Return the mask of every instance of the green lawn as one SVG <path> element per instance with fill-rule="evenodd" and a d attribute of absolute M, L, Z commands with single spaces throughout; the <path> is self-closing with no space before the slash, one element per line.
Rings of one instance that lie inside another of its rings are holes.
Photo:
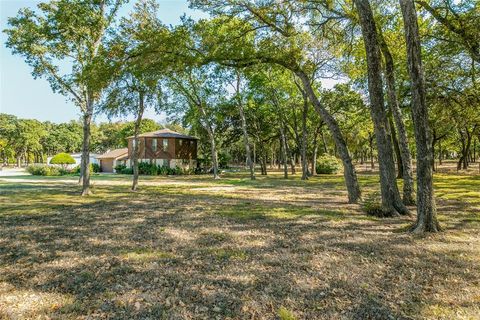
<path fill-rule="evenodd" d="M 347 204 L 342 176 L 318 176 L 304 183 L 297 176 L 286 181 L 277 174 L 251 181 L 243 174 L 229 174 L 215 181 L 206 176 L 162 177 L 141 177 L 140 192 L 129 192 L 130 176 L 100 175 L 93 177 L 93 196 L 81 198 L 75 177 L 0 177 L 0 318 L 22 319 L 47 317 L 59 319 L 97 318 L 138 319 L 390 319 L 479 319 L 480 307 L 480 176 L 443 174 L 435 176 L 435 181 L 439 218 L 445 231 L 436 235 L 415 236 L 405 232 L 415 217 L 380 219 L 364 215 L 358 205 Z M 378 190 L 378 176 L 362 174 L 359 178 L 365 193 Z"/>

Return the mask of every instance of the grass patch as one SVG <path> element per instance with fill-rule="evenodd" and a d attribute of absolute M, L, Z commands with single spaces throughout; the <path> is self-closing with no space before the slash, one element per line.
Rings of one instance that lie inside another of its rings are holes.
<path fill-rule="evenodd" d="M 177 256 L 171 253 L 158 250 L 147 249 L 145 248 L 143 249 L 137 249 L 133 251 L 126 251 L 122 252 L 120 256 L 125 259 L 135 261 L 139 261 L 141 262 L 146 261 L 150 261 L 164 259 L 173 259 Z"/>
<path fill-rule="evenodd" d="M 221 208 L 214 213 L 229 218 L 241 220 L 251 220 L 274 219 L 283 219 L 288 220 L 308 216 L 314 216 L 324 218 L 330 220 L 342 220 L 345 216 L 346 212 L 341 210 L 324 210 L 311 207 L 305 207 L 288 205 L 281 207 L 272 207 L 267 204 L 263 204 L 248 202 L 244 202 L 231 205 L 227 207 Z"/>
<path fill-rule="evenodd" d="M 297 320 L 297 318 L 294 314 L 294 313 L 282 306 L 282 307 L 279 308 L 278 312 L 278 316 L 280 320 Z"/>
<path fill-rule="evenodd" d="M 363 214 L 359 205 L 348 204 L 342 175 L 317 176 L 302 182 L 299 174 L 284 181 L 280 172 L 250 182 L 246 173 L 236 174 L 229 173 L 214 182 L 210 176 L 141 177 L 139 192 L 129 192 L 131 176 L 103 175 L 93 177 L 94 195 L 82 198 L 75 177 L 29 177 L 0 179 L 0 315 L 21 319 L 49 318 L 74 319 L 89 317 L 125 319 L 165 318 L 180 319 L 250 318 L 289 319 L 347 318 L 352 319 L 384 318 L 441 319 L 476 319 L 479 313 L 480 275 L 477 271 L 480 246 L 479 178 L 475 176 L 436 174 L 435 181 L 439 218 L 446 232 L 422 237 L 411 236 L 407 230 L 415 218 L 407 217 L 381 219 Z M 379 191 L 378 175 L 360 174 L 359 179 L 364 195 Z"/>
<path fill-rule="evenodd" d="M 248 259 L 249 256 L 247 252 L 243 250 L 238 249 L 226 248 L 211 248 L 207 250 L 208 254 L 212 256 L 216 259 L 223 260 L 244 260 Z"/>

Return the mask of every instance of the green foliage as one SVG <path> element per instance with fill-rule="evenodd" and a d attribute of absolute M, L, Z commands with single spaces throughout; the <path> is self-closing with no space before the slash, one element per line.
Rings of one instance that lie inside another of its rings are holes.
<path fill-rule="evenodd" d="M 376 216 L 379 217 L 383 217 L 384 215 L 384 211 L 382 210 L 381 199 L 381 194 L 378 192 L 374 192 L 367 194 L 364 198 L 361 205 L 362 205 L 362 210 L 368 215 Z"/>
<path fill-rule="evenodd" d="M 168 175 L 168 172 L 170 168 L 166 166 L 159 166 L 157 169 L 157 174 L 160 175 Z"/>
<path fill-rule="evenodd" d="M 124 174 L 133 174 L 133 168 L 131 167 L 127 167 L 125 168 L 124 168 L 119 171 L 117 171 L 117 173 Z"/>
<path fill-rule="evenodd" d="M 97 173 L 101 172 L 101 167 L 100 165 L 96 163 L 92 163 L 90 168 L 91 172 Z"/>
<path fill-rule="evenodd" d="M 99 164 L 94 163 L 90 163 L 90 172 L 93 173 L 97 173 L 101 172 L 101 168 Z M 80 174 L 81 168 L 80 166 L 77 166 L 71 170 L 71 173 L 76 174 Z"/>
<path fill-rule="evenodd" d="M 60 175 L 65 175 L 72 174 L 73 172 L 73 170 L 71 169 L 66 168 L 62 167 L 61 167 L 57 169 L 59 170 L 58 171 Z"/>
<path fill-rule="evenodd" d="M 40 176 L 57 176 L 62 175 L 63 171 L 61 173 L 60 168 L 54 166 L 42 165 L 31 165 L 26 168 L 27 172 L 33 175 Z"/>
<path fill-rule="evenodd" d="M 171 168 L 167 166 L 163 166 L 157 165 L 153 163 L 143 162 L 139 162 L 139 175 L 176 175 L 191 174 L 195 172 L 192 170 L 185 170 L 177 166 L 175 168 Z M 126 174 L 133 174 L 133 168 L 131 167 L 127 168 L 126 166 L 122 165 L 116 165 L 115 169 L 117 173 Z"/>
<path fill-rule="evenodd" d="M 58 154 L 57 154 L 53 157 L 52 158 L 50 162 L 52 164 L 58 164 L 63 165 L 74 164 L 76 163 L 75 160 L 70 154 L 66 153 L 60 153 Z"/>
<path fill-rule="evenodd" d="M 369 141 L 370 135 L 373 131 L 373 124 L 370 115 L 369 110 L 363 101 L 361 95 L 357 92 L 348 84 L 338 84 L 329 90 L 323 90 L 320 96 L 322 101 L 328 108 L 331 113 L 335 115 L 335 118 L 342 130 L 342 132 L 349 144 L 349 148 L 352 154 L 359 154 L 368 152 Z"/>
<path fill-rule="evenodd" d="M 138 164 L 139 174 L 144 175 L 157 175 L 158 169 L 157 165 L 152 163 L 145 162 L 141 162 Z"/>
<path fill-rule="evenodd" d="M 62 152 L 72 153 L 80 150 L 82 145 L 82 124 L 77 121 L 71 121 L 67 123 L 56 124 L 48 122 L 44 122 L 43 125 L 48 134 L 42 139 L 38 138 L 44 151 L 50 154 L 54 154 Z M 96 142 L 96 137 L 92 137 L 92 143 Z M 95 126 L 92 126 L 92 132 L 96 132 Z"/>
<path fill-rule="evenodd" d="M 228 249 L 222 248 L 212 248 L 208 250 L 216 259 L 223 260 L 235 260 L 239 261 L 248 259 L 248 253 L 243 250 L 234 249 L 226 248 Z"/>
<path fill-rule="evenodd" d="M 139 134 L 149 132 L 156 131 L 162 128 L 158 123 L 151 119 L 142 119 L 139 129 Z M 127 145 L 127 138 L 134 135 L 134 131 L 135 123 L 133 120 L 132 122 L 128 122 L 124 125 L 119 134 L 123 144 L 122 146 L 126 147 Z"/>
<path fill-rule="evenodd" d="M 119 164 L 115 166 L 114 169 L 116 173 L 120 173 L 127 168 L 127 166 L 122 164 Z"/>
<path fill-rule="evenodd" d="M 337 173 L 340 169 L 341 165 L 339 161 L 336 157 L 329 155 L 324 155 L 320 156 L 317 160 L 316 169 L 317 174 L 333 174 Z"/>
<path fill-rule="evenodd" d="M 282 306 L 282 307 L 279 308 L 278 312 L 278 316 L 280 320 L 295 320 L 297 319 L 295 315 L 289 310 Z"/>
<path fill-rule="evenodd" d="M 228 164 L 232 159 L 232 158 L 229 153 L 221 152 L 218 156 L 218 162 L 219 168 L 226 169 L 228 169 Z"/>
<path fill-rule="evenodd" d="M 42 140 L 46 137 L 47 133 L 44 124 L 36 120 L 26 119 L 19 119 L 14 116 L 5 114 L 0 114 L 0 153 L 4 158 L 13 157 L 30 156 L 41 153 L 43 149 Z"/>

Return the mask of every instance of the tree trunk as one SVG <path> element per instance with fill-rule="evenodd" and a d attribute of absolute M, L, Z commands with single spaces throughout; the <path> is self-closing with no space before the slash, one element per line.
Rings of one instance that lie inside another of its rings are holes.
<path fill-rule="evenodd" d="M 252 162 L 253 169 L 254 171 L 255 165 L 257 162 L 256 149 L 256 145 L 254 141 L 253 146 L 253 164 Z"/>
<path fill-rule="evenodd" d="M 263 153 L 260 160 L 261 168 L 261 175 L 267 175 L 267 160 L 266 153 L 264 155 Z"/>
<path fill-rule="evenodd" d="M 385 75 L 387 86 L 387 90 L 388 104 L 396 126 L 391 125 L 392 137 L 394 137 L 395 129 L 398 133 L 398 146 L 399 152 L 398 161 L 402 170 L 399 169 L 399 176 L 403 178 L 403 202 L 407 205 L 411 205 L 415 203 L 414 198 L 414 186 L 411 155 L 408 143 L 408 139 L 405 126 L 403 120 L 396 93 L 396 82 L 394 72 L 394 62 L 388 46 L 383 37 L 381 31 L 379 34 L 380 45 L 385 61 Z"/>
<path fill-rule="evenodd" d="M 252 156 L 250 148 L 247 128 L 246 119 L 243 106 L 240 95 L 240 74 L 241 73 L 237 72 L 237 81 L 236 86 L 237 100 L 237 104 L 242 125 L 243 137 L 247 163 L 250 173 L 250 179 L 255 180 L 254 164 L 252 160 Z"/>
<path fill-rule="evenodd" d="M 316 166 L 318 151 L 318 137 L 320 126 L 319 126 L 315 132 L 314 134 L 313 145 L 313 151 L 311 168 L 311 172 L 312 176 L 316 176 Z"/>
<path fill-rule="evenodd" d="M 273 169 L 274 167 L 275 162 L 276 160 L 275 158 L 276 156 L 274 148 L 274 145 L 272 145 L 271 148 L 271 157 L 269 167 L 270 165 L 270 169 Z"/>
<path fill-rule="evenodd" d="M 288 156 L 287 145 L 285 133 L 285 128 L 283 124 L 283 122 L 280 126 L 280 130 L 282 146 L 283 160 L 284 178 L 287 179 L 288 179 L 288 166 L 287 162 Z"/>
<path fill-rule="evenodd" d="M 325 136 L 323 131 L 322 128 L 320 132 L 321 136 L 323 145 L 324 153 L 327 154 L 328 154 L 328 150 Z"/>
<path fill-rule="evenodd" d="M 303 98 L 304 103 L 302 113 L 302 122 L 301 153 L 302 175 L 301 180 L 308 180 L 308 171 L 307 148 L 307 125 L 308 103 L 308 97 L 305 92 L 306 91 L 302 90 L 301 91 Z"/>
<path fill-rule="evenodd" d="M 315 93 L 310 80 L 306 73 L 301 70 L 296 70 L 296 74 L 301 80 L 305 90 L 315 109 L 329 129 L 331 133 L 340 154 L 343 164 L 345 181 L 348 193 L 349 203 L 357 203 L 361 198 L 361 193 L 355 169 L 348 151 L 348 149 L 340 129 L 337 122 L 322 104 L 317 97 Z"/>
<path fill-rule="evenodd" d="M 279 138 L 279 149 L 277 155 L 277 162 L 278 170 L 282 169 L 281 168 L 282 160 L 281 160 L 283 157 L 283 148 L 282 135 L 280 135 Z"/>
<path fill-rule="evenodd" d="M 291 172 L 292 175 L 296 174 L 295 161 L 294 157 L 294 153 L 290 148 L 289 143 L 288 145 L 287 133 L 288 129 L 285 123 L 284 129 L 285 139 L 286 143 L 285 144 L 288 157 L 287 163 L 289 163 L 290 164 Z"/>
<path fill-rule="evenodd" d="M 383 91 L 383 87 L 381 71 L 381 62 L 380 51 L 375 23 L 369 1 L 367 0 L 354 0 L 360 20 L 366 53 L 368 74 L 368 83 L 370 102 L 370 109 L 375 131 L 377 146 L 380 176 L 380 181 L 382 200 L 382 209 L 384 215 L 395 215 L 397 211 L 399 214 L 409 214 L 408 210 L 402 202 L 395 177 L 395 171 L 391 141 L 391 137 L 388 131 L 388 125 L 384 107 Z"/>
<path fill-rule="evenodd" d="M 295 159 L 294 153 L 293 152 L 289 152 L 290 156 L 290 162 L 291 170 L 291 174 L 294 175 L 296 174 Z M 287 145 L 287 150 L 288 148 L 288 143 Z"/>
<path fill-rule="evenodd" d="M 246 152 L 246 158 L 247 164 L 249 168 L 250 174 L 250 178 L 251 180 L 255 180 L 255 176 L 254 165 L 252 158 L 249 142 L 248 134 L 246 125 L 246 121 L 243 109 L 243 105 L 239 104 L 239 110 L 242 123 L 243 137 L 245 150 Z"/>
<path fill-rule="evenodd" d="M 435 145 L 437 140 L 436 131 L 434 127 L 432 130 L 432 146 L 431 151 L 432 149 L 432 164 L 431 162 L 432 167 L 432 171 L 435 172 Z"/>
<path fill-rule="evenodd" d="M 392 142 L 394 149 L 395 155 L 397 162 L 397 179 L 402 178 L 403 178 L 403 171 L 402 158 L 400 150 L 399 143 L 397 138 L 396 131 L 390 115 L 389 117 L 388 117 L 390 130 L 392 138 Z M 405 199 L 404 202 L 405 204 Z"/>
<path fill-rule="evenodd" d="M 467 142 L 465 150 L 464 157 L 463 169 L 468 169 L 469 163 L 469 157 L 471 146 L 471 144 L 473 133 L 475 129 L 475 126 L 471 133 L 468 129 L 469 128 L 465 128 L 467 138 Z"/>
<path fill-rule="evenodd" d="M 91 194 L 90 187 L 90 158 L 89 156 L 90 152 L 91 126 L 91 122 L 93 114 L 93 100 L 88 96 L 86 110 L 83 115 L 83 141 L 82 148 L 81 169 L 80 180 L 82 183 L 82 191 L 81 195 L 84 196 Z"/>
<path fill-rule="evenodd" d="M 375 136 L 374 134 L 369 132 L 368 134 L 369 136 L 369 141 L 370 159 L 371 169 L 373 170 L 375 168 L 373 152 L 373 140 Z"/>
<path fill-rule="evenodd" d="M 464 153 L 463 148 L 464 148 L 462 145 L 462 151 L 459 159 L 457 163 L 457 171 L 461 170 L 462 169 L 463 159 L 463 151 Z"/>
<path fill-rule="evenodd" d="M 476 162 L 476 140 L 474 137 L 473 142 L 473 149 L 472 162 Z"/>
<path fill-rule="evenodd" d="M 443 158 L 442 154 L 442 150 L 441 139 L 438 141 L 439 147 L 438 146 L 439 152 L 439 165 L 442 165 L 442 158 Z"/>
<path fill-rule="evenodd" d="M 404 21 L 405 36 L 407 45 L 407 53 L 408 67 L 411 80 L 412 102 L 412 115 L 414 126 L 417 154 L 417 221 L 412 230 L 417 233 L 430 232 L 436 232 L 441 230 L 436 215 L 436 208 L 433 187 L 433 173 L 430 165 L 432 154 L 430 147 L 429 125 L 428 118 L 428 110 L 426 103 L 425 83 L 421 58 L 421 47 L 414 1 L 412 0 L 400 0 L 400 4 Z"/>
<path fill-rule="evenodd" d="M 210 129 L 206 131 L 208 131 L 210 140 L 211 148 L 211 152 L 213 171 L 213 175 L 214 179 L 220 179 L 218 167 L 218 159 L 217 155 L 216 144 L 213 131 Z"/>
<path fill-rule="evenodd" d="M 214 130 L 209 121 L 205 110 L 201 104 L 197 104 L 197 107 L 199 110 L 204 119 L 204 127 L 206 130 L 208 134 L 210 140 L 211 148 L 212 165 L 213 169 L 213 178 L 216 179 L 220 179 L 218 167 L 218 161 Z"/>
<path fill-rule="evenodd" d="M 457 166 L 457 170 L 461 170 L 462 168 L 466 170 L 468 167 L 468 154 L 470 147 L 471 139 L 471 135 L 467 128 L 465 128 L 465 133 L 461 130 L 459 130 L 460 140 L 462 145 L 461 154 Z"/>
<path fill-rule="evenodd" d="M 140 91 L 139 96 L 139 106 L 134 128 L 134 138 L 135 144 L 132 156 L 133 168 L 133 179 L 131 191 L 136 191 L 138 187 L 139 171 L 138 164 L 139 152 L 140 150 L 138 137 L 140 129 L 142 119 L 144 111 L 144 95 Z M 146 145 L 143 146 L 146 147 Z"/>

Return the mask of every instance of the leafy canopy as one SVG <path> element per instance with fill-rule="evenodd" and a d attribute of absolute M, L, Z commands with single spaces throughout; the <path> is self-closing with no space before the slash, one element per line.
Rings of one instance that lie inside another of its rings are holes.
<path fill-rule="evenodd" d="M 74 164 L 76 163 L 74 159 L 70 154 L 64 153 L 60 153 L 51 158 L 50 164 L 59 164 L 63 165 L 70 164 Z"/>

